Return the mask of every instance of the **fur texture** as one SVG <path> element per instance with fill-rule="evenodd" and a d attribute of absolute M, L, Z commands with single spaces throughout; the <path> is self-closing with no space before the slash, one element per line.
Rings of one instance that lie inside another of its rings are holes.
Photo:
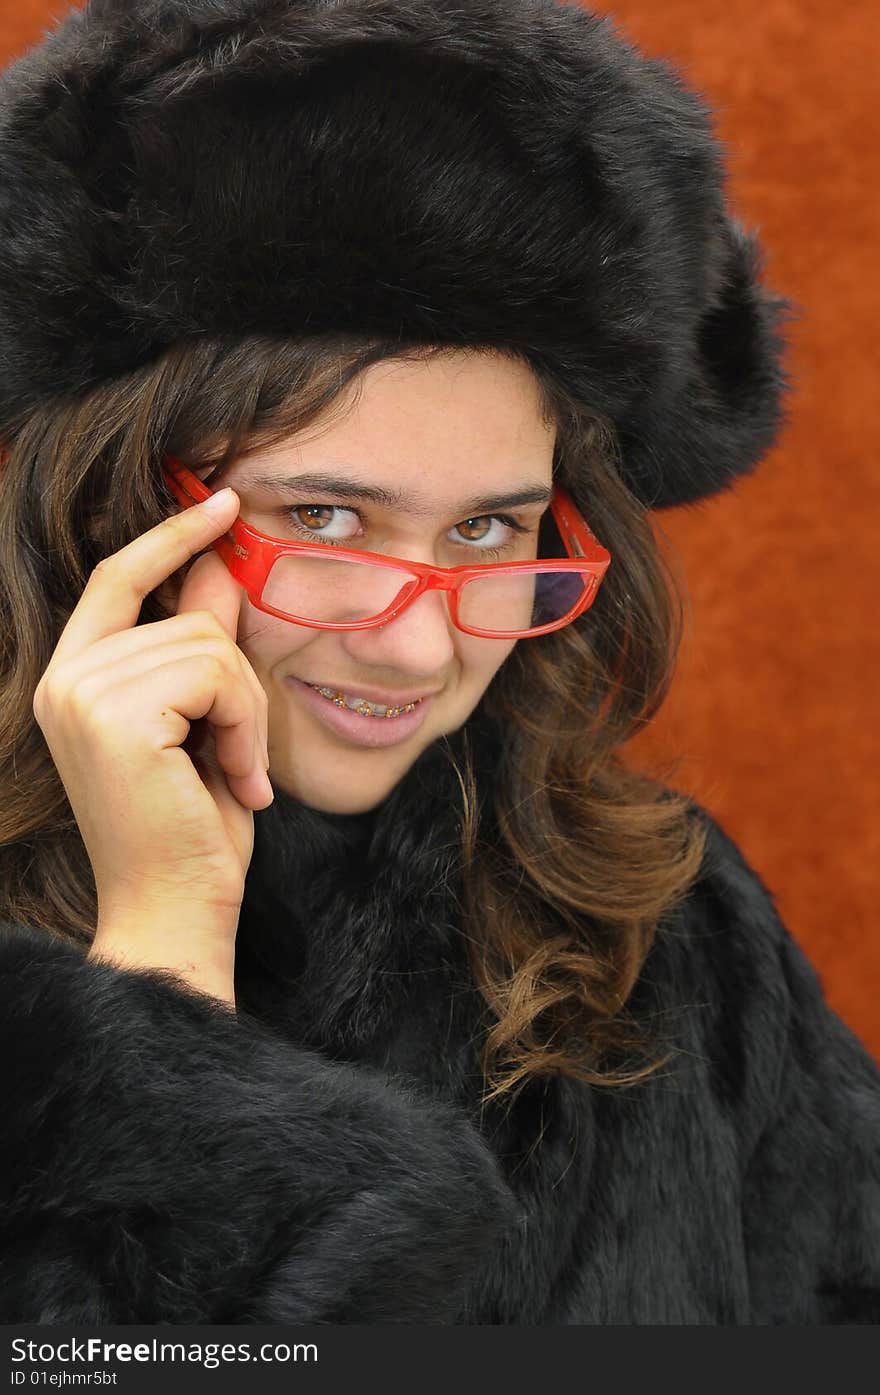
<path fill-rule="evenodd" d="M 761 284 L 759 240 L 733 220 L 726 206 L 722 155 L 707 107 L 666 62 L 647 59 L 616 34 L 610 22 L 575 5 L 529 0 L 91 0 L 0 76 L 0 440 L 48 397 L 74 392 L 149 361 L 175 341 L 207 334 L 365 332 L 408 343 L 513 346 L 548 368 L 587 406 L 607 416 L 618 430 L 625 479 L 649 506 L 662 507 L 716 494 L 754 466 L 775 438 L 782 419 L 782 324 L 794 308 Z"/>
<path fill-rule="evenodd" d="M 880 1072 L 825 1002 L 817 975 L 777 916 L 771 895 L 713 819 L 701 879 L 658 935 L 629 1006 L 663 1024 L 677 1055 L 658 1075 L 627 1091 L 602 1091 L 567 1080 L 537 1081 L 514 1102 L 480 1109 L 478 1050 L 485 1009 L 469 981 L 456 913 L 456 778 L 435 746 L 427 749 L 379 809 L 358 817 L 320 813 L 283 795 L 255 817 L 256 840 L 240 922 L 236 972 L 238 1017 L 153 975 L 87 963 L 76 949 L 17 925 L 0 934 L 0 1042 L 6 1061 L 0 1177 L 0 1322 L 11 1323 L 398 1323 L 536 1325 L 714 1325 L 876 1323 L 880 1318 Z M 499 746 L 479 708 L 469 724 L 479 754 L 478 779 L 486 807 Z"/>

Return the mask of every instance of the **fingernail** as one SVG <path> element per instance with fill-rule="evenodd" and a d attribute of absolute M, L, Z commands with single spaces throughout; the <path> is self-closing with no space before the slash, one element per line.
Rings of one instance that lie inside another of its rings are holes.
<path fill-rule="evenodd" d="M 227 487 L 222 490 L 212 495 L 206 500 L 201 502 L 201 508 L 205 511 L 211 513 L 222 513 L 228 506 L 233 494 L 231 487 Z"/>

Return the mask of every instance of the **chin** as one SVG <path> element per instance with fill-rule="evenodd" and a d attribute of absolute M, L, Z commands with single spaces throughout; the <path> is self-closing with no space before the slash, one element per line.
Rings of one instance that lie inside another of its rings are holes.
<path fill-rule="evenodd" d="M 407 763 L 404 769 L 397 771 L 384 781 L 373 779 L 368 786 L 358 789 L 342 779 L 335 783 L 332 777 L 322 780 L 302 782 L 298 780 L 289 783 L 270 774 L 270 778 L 275 786 L 284 790 L 285 794 L 307 807 L 323 813 L 350 815 L 365 813 L 380 806 L 404 776 L 415 760 L 415 755 Z"/>
<path fill-rule="evenodd" d="M 341 815 L 356 815 L 369 812 L 382 804 L 390 791 L 386 791 L 383 795 L 370 797 L 361 800 L 353 799 L 340 800 L 329 797 L 323 798 L 318 795 L 313 795 L 306 799 L 295 795 L 304 806 L 320 812 Z"/>

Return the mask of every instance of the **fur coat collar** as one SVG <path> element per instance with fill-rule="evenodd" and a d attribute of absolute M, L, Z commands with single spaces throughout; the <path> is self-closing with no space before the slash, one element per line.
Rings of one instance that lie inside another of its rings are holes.
<path fill-rule="evenodd" d="M 236 950 L 236 993 L 239 1010 L 270 1018 L 291 1039 L 340 1060 L 371 1062 L 464 1101 L 478 1097 L 482 1086 L 470 1039 L 486 1019 L 481 998 L 472 984 L 464 943 L 458 929 L 458 811 L 461 801 L 456 773 L 438 741 L 423 753 L 379 807 L 363 815 L 340 815 L 314 810 L 279 791 L 271 807 L 255 815 L 255 845 L 245 891 Z M 491 821 L 491 787 L 502 747 L 495 723 L 479 710 L 468 723 L 480 802 Z M 464 728 L 448 737 L 449 750 L 462 762 Z"/>

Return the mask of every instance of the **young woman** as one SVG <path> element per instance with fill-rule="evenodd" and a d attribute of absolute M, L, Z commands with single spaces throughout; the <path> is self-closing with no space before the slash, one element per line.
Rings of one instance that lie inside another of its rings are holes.
<path fill-rule="evenodd" d="M 672 70 L 640 55 L 588 11 L 538 0 L 351 0 L 337 5 L 270 0 L 91 0 L 0 78 L 0 346 L 2 721 L 0 1035 L 5 1058 L 0 1317 L 6 1323 L 820 1324 L 880 1319 L 880 1076 L 866 1051 L 833 1012 L 764 885 L 704 808 L 622 760 L 622 746 L 661 706 L 675 663 L 681 607 L 650 528 L 649 510 L 716 494 L 757 464 L 781 423 L 783 302 L 760 283 L 758 243 L 730 218 L 709 114 Z"/>

